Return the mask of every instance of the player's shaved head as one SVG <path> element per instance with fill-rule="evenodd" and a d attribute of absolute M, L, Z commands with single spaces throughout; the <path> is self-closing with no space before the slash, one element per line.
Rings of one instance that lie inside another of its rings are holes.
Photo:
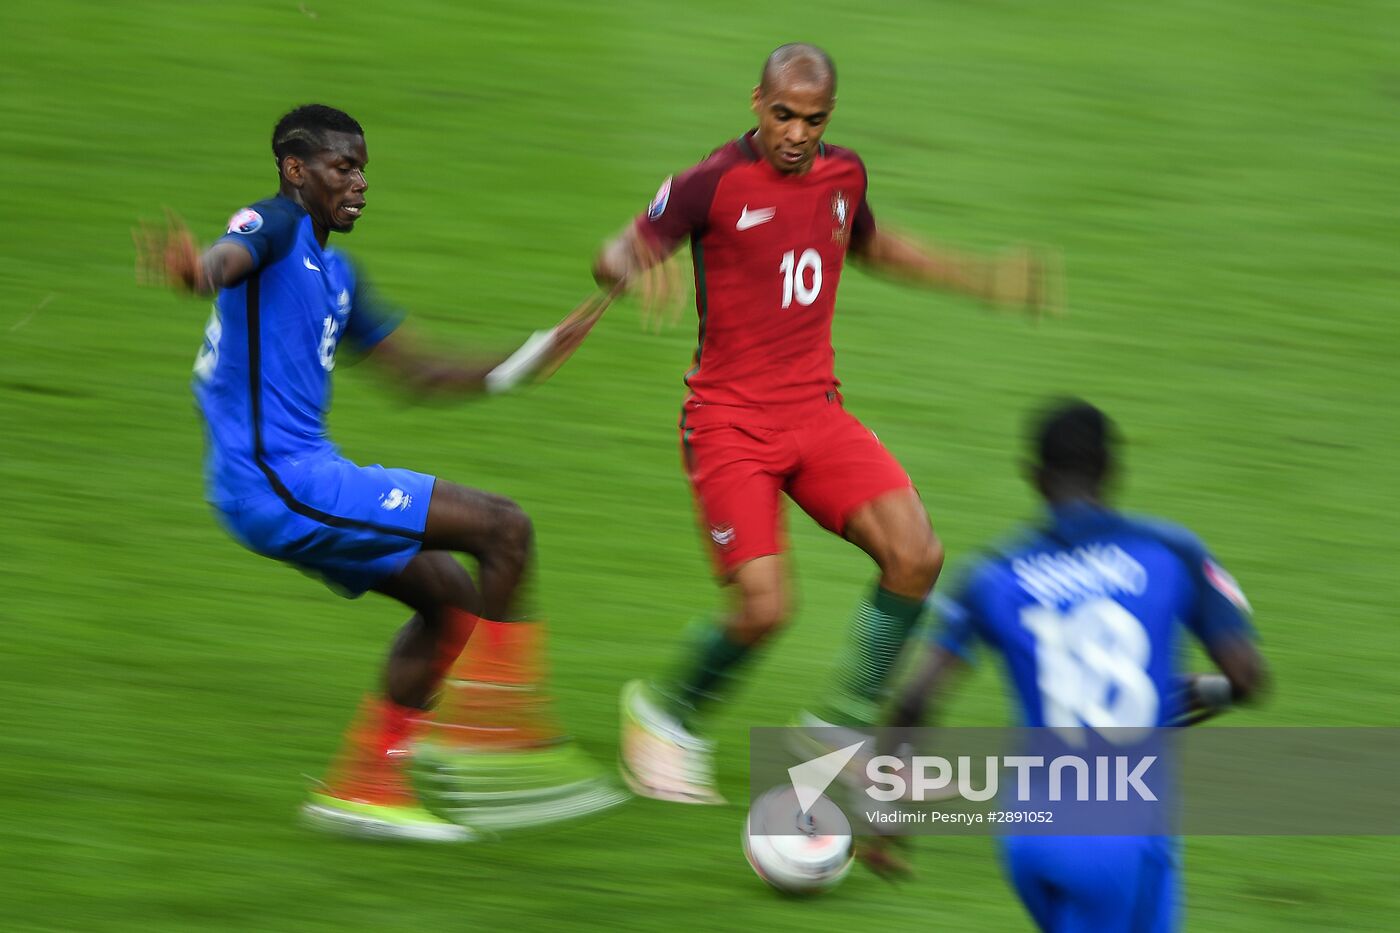
<path fill-rule="evenodd" d="M 779 47 L 767 59 L 758 85 L 753 90 L 751 108 L 760 121 L 755 137 L 756 147 L 776 170 L 785 174 L 802 174 L 810 169 L 815 158 L 823 152 L 821 139 L 835 104 L 836 74 L 830 58 L 822 49 L 806 44 L 794 43 Z"/>
<path fill-rule="evenodd" d="M 1033 424 L 1030 441 L 1036 459 L 1033 468 L 1039 486 L 1048 499 L 1055 501 L 1078 497 L 1097 498 L 1104 483 L 1113 471 L 1118 434 L 1115 425 L 1101 410 L 1089 403 L 1078 399 L 1065 399 L 1053 403 L 1042 412 Z"/>
<path fill-rule="evenodd" d="M 759 85 L 760 91 L 766 94 L 779 83 L 805 85 L 827 88 L 830 97 L 835 98 L 837 78 L 835 66 L 829 55 L 822 49 L 814 45 L 803 43 L 790 43 L 779 47 L 770 54 L 763 68 Z"/>
<path fill-rule="evenodd" d="M 297 107 L 283 116 L 275 126 L 272 138 L 272 149 L 279 164 L 288 155 L 306 159 L 330 147 L 330 133 L 343 133 L 358 136 L 365 135 L 359 123 L 343 111 L 321 104 L 308 104 Z"/>

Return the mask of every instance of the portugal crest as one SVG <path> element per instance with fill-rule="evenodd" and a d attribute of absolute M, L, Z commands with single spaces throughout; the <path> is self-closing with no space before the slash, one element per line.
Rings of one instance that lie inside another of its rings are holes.
<path fill-rule="evenodd" d="M 836 227 L 832 234 L 832 240 L 839 243 L 843 243 L 847 240 L 849 232 L 848 224 L 849 218 L 849 202 L 843 191 L 837 191 L 833 196 L 831 202 L 831 211 Z"/>

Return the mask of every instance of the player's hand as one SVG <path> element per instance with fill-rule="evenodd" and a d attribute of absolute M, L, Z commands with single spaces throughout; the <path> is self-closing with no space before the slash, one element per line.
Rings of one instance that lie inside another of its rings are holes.
<path fill-rule="evenodd" d="M 143 222 L 132 231 L 137 253 L 136 277 L 139 284 L 171 285 L 198 294 L 208 294 L 211 290 L 201 259 L 200 249 L 188 227 L 179 216 L 167 210 L 164 227 Z"/>
<path fill-rule="evenodd" d="M 642 324 L 645 329 L 656 332 L 677 322 L 686 299 L 684 280 L 677 261 L 630 226 L 605 245 L 596 258 L 593 268 L 594 280 L 605 290 L 620 286 L 626 291 L 637 293 L 642 307 Z"/>
<path fill-rule="evenodd" d="M 864 866 L 883 879 L 892 883 L 911 879 L 915 876 L 912 867 L 902 853 L 896 851 L 896 847 L 907 848 L 907 844 L 893 837 L 875 836 L 859 839 L 855 851 L 856 857 Z"/>
<path fill-rule="evenodd" d="M 1227 678 L 1217 673 L 1190 673 L 1177 679 L 1171 703 L 1177 712 L 1168 725 L 1176 727 L 1187 727 L 1207 721 L 1228 710 L 1233 703 L 1232 688 Z"/>
<path fill-rule="evenodd" d="M 984 297 L 993 304 L 1007 309 L 1025 311 L 1037 319 L 1045 315 L 1058 316 L 1064 313 L 1064 285 L 1062 257 L 1055 250 L 1018 247 L 1002 253 L 990 262 L 987 273 Z"/>
<path fill-rule="evenodd" d="M 685 306 L 687 294 L 677 260 L 674 256 L 657 260 L 641 272 L 640 294 L 643 327 L 655 334 L 676 325 Z"/>

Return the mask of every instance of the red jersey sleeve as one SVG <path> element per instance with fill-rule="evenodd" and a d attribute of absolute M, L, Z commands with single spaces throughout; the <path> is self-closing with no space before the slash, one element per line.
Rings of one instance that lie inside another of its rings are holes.
<path fill-rule="evenodd" d="M 866 185 L 860 200 L 853 214 L 850 234 L 852 248 L 857 251 L 861 250 L 876 231 L 876 222 L 868 201 L 868 175 L 863 162 L 859 157 L 851 153 L 859 165 L 866 179 Z"/>
<path fill-rule="evenodd" d="M 875 220 L 867 199 L 863 197 L 857 207 L 852 221 L 851 232 L 851 244 L 854 249 L 859 250 L 867 243 L 876 230 Z"/>
<path fill-rule="evenodd" d="M 723 147 L 707 160 L 677 175 L 665 178 L 647 210 L 636 218 L 635 225 L 639 233 L 665 254 L 671 253 L 687 238 L 702 236 L 706 229 L 709 211 L 719 182 L 731 160 L 725 157 L 727 147 Z"/>

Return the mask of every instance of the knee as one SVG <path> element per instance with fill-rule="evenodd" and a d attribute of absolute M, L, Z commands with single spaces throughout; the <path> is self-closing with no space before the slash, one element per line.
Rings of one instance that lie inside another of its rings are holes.
<path fill-rule="evenodd" d="M 785 627 L 791 616 L 791 609 L 787 593 L 779 589 L 756 594 L 748 594 L 742 597 L 740 608 L 734 615 L 732 635 L 743 643 L 753 645 L 773 637 Z"/>
<path fill-rule="evenodd" d="M 534 534 L 532 521 L 520 506 L 511 500 L 502 498 L 496 503 L 493 521 L 496 533 L 492 536 L 497 559 L 524 566 L 528 562 L 532 551 Z"/>
<path fill-rule="evenodd" d="M 902 542 L 892 548 L 881 568 L 888 588 L 910 595 L 927 593 L 935 585 L 943 566 L 945 556 L 943 546 L 936 536 L 930 534 L 925 540 Z"/>

